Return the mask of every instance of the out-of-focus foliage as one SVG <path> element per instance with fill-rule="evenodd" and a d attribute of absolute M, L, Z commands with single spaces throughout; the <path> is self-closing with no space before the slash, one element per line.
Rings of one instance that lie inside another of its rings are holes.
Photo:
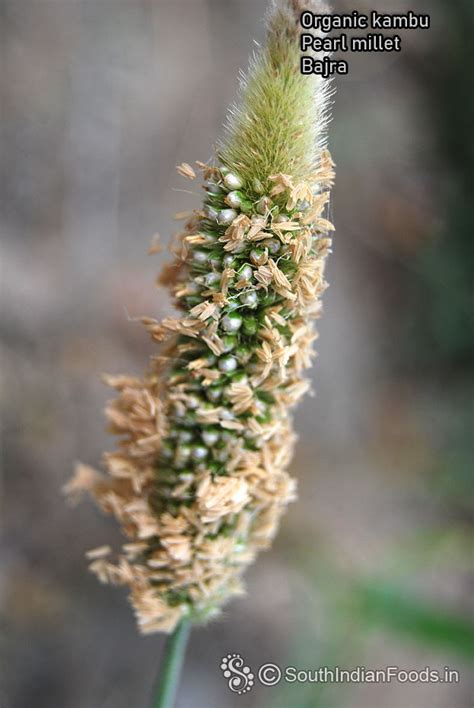
<path fill-rule="evenodd" d="M 430 119 L 436 149 L 430 161 L 433 172 L 434 193 L 441 221 L 417 255 L 410 285 L 411 294 L 408 338 L 411 343 L 410 352 L 414 365 L 436 367 L 439 373 L 452 373 L 454 367 L 472 365 L 474 338 L 473 302 L 474 252 L 473 246 L 474 212 L 472 205 L 472 188 L 474 177 L 474 93 L 469 89 L 466 72 L 472 64 L 471 30 L 474 24 L 474 4 L 468 0 L 459 0 L 455 8 L 440 0 L 436 0 L 439 22 L 439 44 L 413 66 L 419 90 L 426 96 L 425 110 Z"/>

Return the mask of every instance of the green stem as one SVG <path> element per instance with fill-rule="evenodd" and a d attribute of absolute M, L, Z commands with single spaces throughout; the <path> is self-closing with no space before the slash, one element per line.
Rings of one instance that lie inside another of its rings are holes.
<path fill-rule="evenodd" d="M 164 654 L 160 671 L 153 708 L 173 708 L 176 696 L 188 638 L 190 633 L 191 623 L 189 619 L 182 619 L 174 631 L 168 638 L 165 647 Z"/>

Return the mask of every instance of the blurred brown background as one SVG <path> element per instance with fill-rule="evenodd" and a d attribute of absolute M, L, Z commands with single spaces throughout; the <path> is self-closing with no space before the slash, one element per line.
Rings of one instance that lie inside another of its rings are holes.
<path fill-rule="evenodd" d="M 178 703 L 184 708 L 259 706 L 311 708 L 466 708 L 473 703 L 468 678 L 474 636 L 470 617 L 472 483 L 470 478 L 472 377 L 468 304 L 472 271 L 472 95 L 465 91 L 473 13 L 470 0 L 357 3 L 358 11 L 430 12 L 431 30 L 402 32 L 403 53 L 350 55 L 351 74 L 339 79 L 329 140 L 338 169 L 332 209 L 337 229 L 314 374 L 316 397 L 307 399 L 297 415 L 300 441 L 292 471 L 299 481 L 300 498 L 287 515 L 276 543 L 247 574 L 248 596 L 227 606 L 222 619 L 192 634 Z M 265 0 L 1 0 L 2 58 L 2 361 L 2 522 L 0 602 L 2 609 L 0 708 L 147 708 L 162 650 L 164 637 L 139 638 L 124 592 L 101 586 L 86 571 L 85 550 L 118 539 L 116 524 L 86 504 L 71 511 L 59 493 L 77 459 L 95 465 L 112 442 L 105 433 L 102 409 L 110 393 L 100 382 L 99 373 L 141 372 L 153 348 L 136 317 L 143 314 L 160 317 L 170 308 L 166 294 L 153 288 L 155 275 L 166 255 L 146 257 L 150 237 L 158 230 L 166 243 L 175 229 L 174 212 L 198 205 L 200 189 L 178 178 L 174 165 L 210 157 L 228 106 L 235 97 L 238 70 L 245 67 L 255 39 L 262 41 Z M 256 687 L 246 696 L 233 696 L 218 669 L 221 656 L 238 651 L 254 669 L 268 661 L 300 667 L 452 667 L 462 674 L 458 685 L 323 685 Z M 354 4 L 334 0 L 336 11 L 352 11 Z"/>

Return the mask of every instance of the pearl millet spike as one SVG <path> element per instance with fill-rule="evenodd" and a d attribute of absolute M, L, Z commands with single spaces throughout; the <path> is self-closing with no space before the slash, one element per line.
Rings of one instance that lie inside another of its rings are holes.
<path fill-rule="evenodd" d="M 329 89 L 327 79 L 300 73 L 299 22 L 300 11 L 329 12 L 322 0 L 275 0 L 268 14 L 266 45 L 252 58 L 247 76 L 242 77 L 239 104 L 231 110 L 214 165 L 197 164 L 203 174 L 205 193 L 203 207 L 193 212 L 175 242 L 173 262 L 165 268 L 160 280 L 172 293 L 179 315 L 162 321 L 142 318 L 158 349 L 144 377 L 110 376 L 107 380 L 119 393 L 106 409 L 111 432 L 119 436 L 118 449 L 105 455 L 106 476 L 80 464 L 65 490 L 74 496 L 88 490 L 103 510 L 117 517 L 127 539 L 115 560 L 106 545 L 89 552 L 90 568 L 102 582 L 127 585 L 141 632 L 172 631 L 182 617 L 198 622 L 215 615 L 229 598 L 242 592 L 242 573 L 261 549 L 269 548 L 287 504 L 295 498 L 295 483 L 288 473 L 295 439 L 291 410 L 310 387 L 304 372 L 311 364 L 312 344 L 317 335 L 312 321 L 320 316 L 326 257 L 330 251 L 333 226 L 324 216 L 334 175 L 333 163 L 326 147 Z M 177 169 L 183 177 L 195 179 L 196 173 L 186 162 Z"/>

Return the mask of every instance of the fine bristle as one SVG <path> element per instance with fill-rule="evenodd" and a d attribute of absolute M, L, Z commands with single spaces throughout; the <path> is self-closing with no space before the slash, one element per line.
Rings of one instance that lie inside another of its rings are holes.
<path fill-rule="evenodd" d="M 239 101 L 229 112 L 225 128 L 225 137 L 219 144 L 219 156 L 230 169 L 235 170 L 242 176 L 249 190 L 254 183 L 266 179 L 268 175 L 286 171 L 298 179 L 306 179 L 314 170 L 326 141 L 326 129 L 328 117 L 328 104 L 331 92 L 329 83 L 317 75 L 303 76 L 300 71 L 299 26 L 299 5 L 327 11 L 326 3 L 318 2 L 305 3 L 278 0 L 274 3 L 267 17 L 267 42 L 264 48 L 256 52 L 251 61 L 248 73 L 241 76 Z"/>

